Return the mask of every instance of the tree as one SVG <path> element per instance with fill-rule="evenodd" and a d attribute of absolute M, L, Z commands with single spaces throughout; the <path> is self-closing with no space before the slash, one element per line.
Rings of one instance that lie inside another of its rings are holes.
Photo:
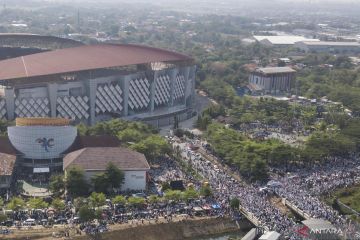
<path fill-rule="evenodd" d="M 148 199 L 149 203 L 153 204 L 158 203 L 161 199 L 156 195 L 150 195 Z"/>
<path fill-rule="evenodd" d="M 87 222 L 91 221 L 95 219 L 95 214 L 93 209 L 92 209 L 87 205 L 82 205 L 84 206 L 80 207 L 79 212 L 79 217 L 81 222 Z"/>
<path fill-rule="evenodd" d="M 110 162 L 107 166 L 107 167 L 104 173 L 96 174 L 98 175 L 93 176 L 91 180 L 94 186 L 95 191 L 98 192 L 108 193 L 110 191 L 108 190 L 118 189 L 120 188 L 124 181 L 124 172 L 115 165 L 114 164 Z"/>
<path fill-rule="evenodd" d="M 79 167 L 71 167 L 67 172 L 66 183 L 66 187 L 69 194 L 74 197 L 85 196 L 89 193 L 89 188 L 88 184 L 85 179 L 84 170 Z"/>
<path fill-rule="evenodd" d="M 10 210 L 17 211 L 23 209 L 25 206 L 25 201 L 22 199 L 18 197 L 15 197 L 10 200 L 10 201 L 7 205 L 7 209 L 12 209 Z"/>
<path fill-rule="evenodd" d="M 119 132 L 117 136 L 123 142 L 138 142 L 142 139 L 144 138 L 144 134 L 138 130 L 136 129 L 135 129 L 128 128 L 124 130 Z"/>
<path fill-rule="evenodd" d="M 323 156 L 343 156 L 347 155 L 351 152 L 354 152 L 356 148 L 355 143 L 348 137 L 344 135 L 340 134 L 336 134 L 317 132 L 313 134 L 312 134 L 306 143 L 306 147 L 311 147 L 318 150 L 322 155 Z"/>
<path fill-rule="evenodd" d="M 8 218 L 5 214 L 0 213 L 0 223 L 5 222 Z"/>
<path fill-rule="evenodd" d="M 165 199 L 170 200 L 176 201 L 176 202 L 181 200 L 182 196 L 182 192 L 178 190 L 167 190 L 165 193 Z"/>
<path fill-rule="evenodd" d="M 133 206 L 136 207 L 140 207 L 144 205 L 145 203 L 145 199 L 141 197 L 129 197 L 128 199 L 128 203 Z"/>
<path fill-rule="evenodd" d="M 26 203 L 33 209 L 44 209 L 48 207 L 48 203 L 46 203 L 43 199 L 39 198 L 32 198 Z"/>
<path fill-rule="evenodd" d="M 210 187 L 211 186 L 202 186 L 200 190 L 200 195 L 205 196 L 203 197 L 208 197 L 212 196 L 212 191 Z"/>
<path fill-rule="evenodd" d="M 109 183 L 108 176 L 104 173 L 100 173 L 95 175 L 91 178 L 92 184 L 93 182 L 94 189 L 96 192 L 100 192 L 107 193 L 109 188 Z"/>
<path fill-rule="evenodd" d="M 103 210 L 99 208 L 97 209 L 96 209 L 94 214 L 95 218 L 95 219 L 99 220 L 103 219 Z"/>
<path fill-rule="evenodd" d="M 66 206 L 65 205 L 64 201 L 58 198 L 54 198 L 52 201 L 51 205 L 55 210 L 60 211 L 64 210 Z"/>
<path fill-rule="evenodd" d="M 161 184 L 161 188 L 164 193 L 167 189 L 168 190 L 172 188 L 171 187 L 169 183 L 168 182 L 164 182 Z"/>
<path fill-rule="evenodd" d="M 91 206 L 95 208 L 95 207 L 99 207 L 105 205 L 106 203 L 106 197 L 104 193 L 98 193 L 94 192 L 90 195 L 89 200 L 89 202 Z"/>
<path fill-rule="evenodd" d="M 199 194 L 198 193 L 195 189 L 194 187 L 190 187 L 185 191 L 183 193 L 183 199 L 187 201 L 189 200 L 198 198 Z"/>
<path fill-rule="evenodd" d="M 114 204 L 125 205 L 126 203 L 126 199 L 125 197 L 121 195 L 118 195 L 112 199 L 112 201 Z"/>
<path fill-rule="evenodd" d="M 281 144 L 273 148 L 270 154 L 269 159 L 272 164 L 276 166 L 282 165 L 286 165 L 287 168 L 289 161 L 293 160 L 295 156 L 294 157 L 295 148 L 294 150 L 291 146 L 283 144 Z"/>
<path fill-rule="evenodd" d="M 107 176 L 109 183 L 111 189 L 116 188 L 120 188 L 124 181 L 124 172 L 111 162 L 107 165 L 107 167 L 105 173 Z"/>
<path fill-rule="evenodd" d="M 171 148 L 169 144 L 165 139 L 158 135 L 152 135 L 136 144 L 132 145 L 131 148 L 136 151 L 143 153 L 146 157 L 146 158 L 150 160 L 155 159 L 166 154 L 170 154 L 171 152 Z"/>
<path fill-rule="evenodd" d="M 50 190 L 54 195 L 55 196 L 59 197 L 60 196 L 64 193 L 65 185 L 64 179 L 63 175 L 52 175 L 50 178 L 49 188 Z"/>
<path fill-rule="evenodd" d="M 230 201 L 230 207 L 235 210 L 238 210 L 239 209 L 240 201 L 238 198 L 232 198 Z"/>
<path fill-rule="evenodd" d="M 88 203 L 87 199 L 83 197 L 78 197 L 74 199 L 74 205 L 76 209 L 80 209 L 83 205 L 87 205 Z"/>
<path fill-rule="evenodd" d="M 177 115 L 174 115 L 174 118 L 173 129 L 178 129 L 179 127 L 179 120 Z"/>

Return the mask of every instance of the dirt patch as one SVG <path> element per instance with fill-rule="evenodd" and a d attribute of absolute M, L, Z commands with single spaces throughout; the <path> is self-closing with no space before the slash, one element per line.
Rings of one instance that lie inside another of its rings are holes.
<path fill-rule="evenodd" d="M 282 200 L 281 198 L 276 196 L 271 196 L 273 197 L 269 197 L 269 200 L 272 205 L 278 209 L 279 209 L 280 212 L 285 215 L 290 215 L 292 214 L 291 210 L 287 207 L 281 202 Z"/>

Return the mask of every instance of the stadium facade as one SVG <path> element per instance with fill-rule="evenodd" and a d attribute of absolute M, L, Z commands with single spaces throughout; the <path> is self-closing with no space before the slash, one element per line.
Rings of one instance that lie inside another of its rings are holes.
<path fill-rule="evenodd" d="M 14 120 L 16 118 L 46 117 L 71 119 L 75 122 L 82 122 L 92 125 L 99 121 L 115 118 L 122 118 L 130 120 L 141 120 L 156 126 L 172 124 L 175 115 L 180 121 L 192 117 L 192 110 L 195 94 L 195 73 L 196 69 L 193 59 L 185 55 L 161 49 L 137 45 L 119 44 L 99 44 L 97 45 L 86 45 L 33 54 L 0 61 L 0 119 Z"/>

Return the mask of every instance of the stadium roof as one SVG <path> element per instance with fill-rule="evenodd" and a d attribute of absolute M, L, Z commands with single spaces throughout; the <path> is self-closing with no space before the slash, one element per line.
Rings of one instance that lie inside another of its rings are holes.
<path fill-rule="evenodd" d="M 260 68 L 256 69 L 256 72 L 259 72 L 265 74 L 270 74 L 287 73 L 293 73 L 297 72 L 293 69 L 289 67 L 268 67 L 264 68 Z"/>
<path fill-rule="evenodd" d="M 254 36 L 255 39 L 260 42 L 264 41 L 268 41 L 270 43 L 274 45 L 292 45 L 296 43 L 296 42 L 305 41 L 320 41 L 317 39 L 309 39 L 302 36 L 285 35 L 283 36 Z"/>
<path fill-rule="evenodd" d="M 77 166 L 81 167 L 85 170 L 101 171 L 106 169 L 107 165 L 111 162 L 119 168 L 123 170 L 149 170 L 150 167 L 143 154 L 126 148 L 120 147 L 91 147 L 89 148 L 84 148 L 67 154 L 64 158 L 63 168 L 66 169 L 70 166 Z"/>
<path fill-rule="evenodd" d="M 166 50 L 144 46 L 125 44 L 100 44 L 98 45 L 88 45 L 77 47 L 63 49 L 35 54 L 0 61 L 0 80 L 7 80 L 50 75 L 98 69 L 141 64 L 156 62 L 171 62 L 192 60 L 191 57 L 178 53 Z"/>

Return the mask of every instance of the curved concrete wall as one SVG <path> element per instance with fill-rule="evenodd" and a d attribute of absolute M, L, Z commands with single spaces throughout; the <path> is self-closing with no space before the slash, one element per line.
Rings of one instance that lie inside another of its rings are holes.
<path fill-rule="evenodd" d="M 13 127 L 8 127 L 8 135 L 10 140 L 12 144 L 19 152 L 23 153 L 25 158 L 36 159 L 46 159 L 57 158 L 72 145 L 77 135 L 77 128 L 72 126 L 17 126 Z"/>

